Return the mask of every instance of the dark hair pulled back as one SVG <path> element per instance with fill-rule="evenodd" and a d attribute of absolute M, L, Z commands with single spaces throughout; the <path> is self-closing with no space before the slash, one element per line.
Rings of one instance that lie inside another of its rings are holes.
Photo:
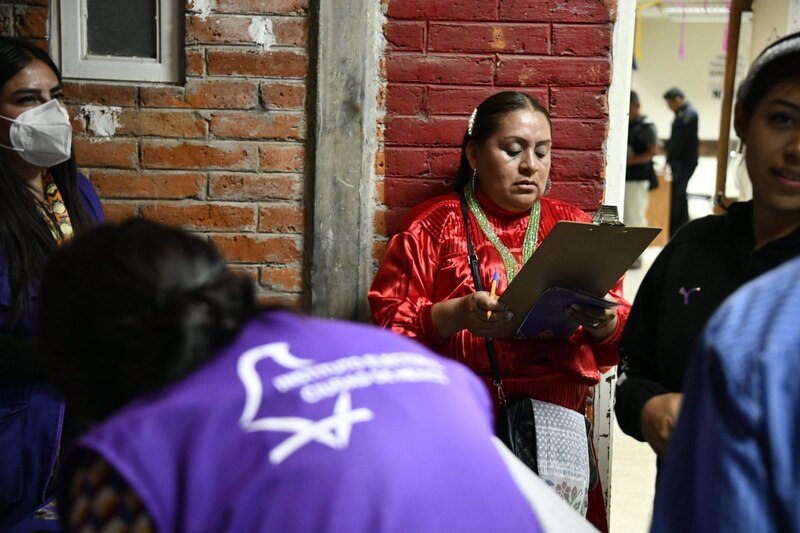
<path fill-rule="evenodd" d="M 510 113 L 525 109 L 541 112 L 547 119 L 548 123 L 552 126 L 550 114 L 548 110 L 532 96 L 516 91 L 503 91 L 489 97 L 476 107 L 472 132 L 466 131 L 462 143 L 460 166 L 457 172 L 454 186 L 455 190 L 461 190 L 470 181 L 472 172 L 467 156 L 467 146 L 471 140 L 481 145 L 496 132 L 502 120 Z"/>
<path fill-rule="evenodd" d="M 79 412 L 94 419 L 102 418 L 134 397 L 179 379 L 194 370 L 222 346 L 234 338 L 256 309 L 254 289 L 251 280 L 231 271 L 218 251 L 207 241 L 182 231 L 149 221 L 133 219 L 118 225 L 108 224 L 89 231 L 55 253 L 43 274 L 40 310 L 40 327 L 53 380 Z"/>

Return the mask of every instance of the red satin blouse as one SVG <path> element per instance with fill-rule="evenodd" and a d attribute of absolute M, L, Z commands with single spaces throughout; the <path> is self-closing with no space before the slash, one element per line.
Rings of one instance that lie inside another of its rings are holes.
<path fill-rule="evenodd" d="M 403 229 L 390 240 L 385 257 L 372 284 L 369 296 L 373 319 L 377 324 L 416 339 L 440 354 L 463 362 L 490 384 L 492 379 L 484 339 L 463 330 L 446 339 L 437 334 L 431 318 L 431 308 L 436 303 L 473 293 L 474 286 L 468 262 L 465 232 L 458 196 L 455 192 L 426 201 L 411 212 Z M 617 345 L 631 306 L 622 296 L 622 279 L 610 293 L 618 302 L 618 329 L 601 342 L 592 342 L 581 327 L 566 341 L 494 339 L 505 392 L 508 397 L 523 394 L 583 412 L 589 387 L 599 382 L 599 368 L 606 369 L 618 363 Z M 515 257 L 519 259 L 530 213 L 512 213 L 501 208 L 479 191 L 476 196 L 497 235 Z M 507 285 L 503 261 L 470 212 L 470 236 L 480 264 L 483 287 L 490 287 L 493 272 L 500 272 L 499 295 Z M 590 217 L 576 207 L 546 197 L 542 199 L 538 242 L 542 243 L 558 220 L 590 222 Z"/>

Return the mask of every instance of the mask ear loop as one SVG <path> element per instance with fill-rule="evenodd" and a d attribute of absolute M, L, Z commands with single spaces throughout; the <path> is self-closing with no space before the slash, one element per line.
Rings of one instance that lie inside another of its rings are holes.
<path fill-rule="evenodd" d="M 26 151 L 24 149 L 6 145 L 1 143 L 0 142 L 0 147 L 10 150 L 18 152 L 22 152 Z"/>

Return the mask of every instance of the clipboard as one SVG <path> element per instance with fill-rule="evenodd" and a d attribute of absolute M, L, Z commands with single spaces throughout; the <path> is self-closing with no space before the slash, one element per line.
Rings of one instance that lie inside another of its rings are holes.
<path fill-rule="evenodd" d="M 517 338 L 534 339 L 567 339 L 579 326 L 579 322 L 565 315 L 564 310 L 573 304 L 579 304 L 606 309 L 615 307 L 619 304 L 578 290 L 574 290 L 557 287 L 553 287 L 546 290 L 531 308 L 516 332 Z"/>
<path fill-rule="evenodd" d="M 660 227 L 627 227 L 618 222 L 586 223 L 567 221 L 559 221 L 544 240 L 499 298 L 515 315 L 502 330 L 495 334 L 495 338 L 528 338 L 519 333 L 520 328 L 531 310 L 546 290 L 555 287 L 586 293 L 602 299 L 660 232 Z"/>

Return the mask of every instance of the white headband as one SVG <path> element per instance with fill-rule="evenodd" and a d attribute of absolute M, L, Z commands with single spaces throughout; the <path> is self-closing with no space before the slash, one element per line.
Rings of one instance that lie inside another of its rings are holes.
<path fill-rule="evenodd" d="M 467 134 L 471 137 L 473 133 L 474 124 L 477 112 L 477 108 L 475 108 L 472 112 L 469 118 L 467 126 Z"/>

